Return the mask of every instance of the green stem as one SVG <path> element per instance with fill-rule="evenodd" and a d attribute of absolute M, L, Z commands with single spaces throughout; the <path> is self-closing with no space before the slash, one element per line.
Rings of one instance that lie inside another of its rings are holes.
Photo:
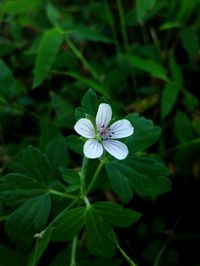
<path fill-rule="evenodd" d="M 85 157 L 84 156 L 81 170 L 79 173 L 80 179 L 80 187 L 81 199 L 84 199 L 85 195 L 85 179 L 86 169 L 88 161 L 89 160 Z"/>
<path fill-rule="evenodd" d="M 97 179 L 102 168 L 105 163 L 105 160 L 101 160 L 98 166 L 92 179 L 87 189 L 86 194 L 87 196 L 88 194 L 89 193 L 96 182 Z"/>
<path fill-rule="evenodd" d="M 125 22 L 124 13 L 122 5 L 121 0 L 117 0 L 117 3 L 119 15 L 121 28 L 122 35 L 124 43 L 125 50 L 127 51 L 128 49 L 128 40 L 126 30 Z"/>
<path fill-rule="evenodd" d="M 77 57 L 88 70 L 89 70 L 93 77 L 99 81 L 101 80 L 100 76 L 98 74 L 95 70 L 89 63 L 86 59 L 82 54 L 76 47 L 69 39 L 67 39 L 67 43 L 68 45 Z"/>
<path fill-rule="evenodd" d="M 118 241 L 117 237 L 113 231 L 110 235 L 111 240 L 115 243 L 116 247 L 118 248 L 120 252 L 126 260 L 127 261 L 129 265 L 133 266 L 137 266 L 132 260 L 121 247 Z"/>
<path fill-rule="evenodd" d="M 70 266 L 76 266 L 77 265 L 76 262 L 76 253 L 78 240 L 76 235 L 73 239 L 72 246 L 71 257 L 71 261 Z"/>
<path fill-rule="evenodd" d="M 166 246 L 167 248 L 169 241 L 170 243 L 170 239 L 168 239 L 160 250 L 156 257 L 154 262 L 153 265 L 153 266 L 157 266 L 161 265 L 160 262 L 163 254 L 166 249 Z"/>
<path fill-rule="evenodd" d="M 53 189 L 50 189 L 49 191 L 51 194 L 63 197 L 73 199 L 78 198 L 76 196 L 67 194 Z"/>
<path fill-rule="evenodd" d="M 123 256 L 129 264 L 129 265 L 133 266 L 137 266 L 132 260 L 120 246 L 118 242 L 117 241 L 115 242 L 117 247 Z"/>

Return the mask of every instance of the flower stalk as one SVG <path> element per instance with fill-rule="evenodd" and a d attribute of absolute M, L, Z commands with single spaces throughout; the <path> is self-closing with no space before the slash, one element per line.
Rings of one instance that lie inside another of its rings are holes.
<path fill-rule="evenodd" d="M 88 159 L 84 156 L 82 165 L 81 170 L 79 173 L 80 179 L 80 195 L 81 199 L 84 199 L 85 195 L 85 179 L 86 169 L 88 161 Z"/>
<path fill-rule="evenodd" d="M 105 158 L 104 160 L 100 160 L 100 162 L 97 168 L 91 181 L 87 189 L 86 194 L 87 196 L 91 190 L 96 182 L 100 172 L 105 163 Z"/>

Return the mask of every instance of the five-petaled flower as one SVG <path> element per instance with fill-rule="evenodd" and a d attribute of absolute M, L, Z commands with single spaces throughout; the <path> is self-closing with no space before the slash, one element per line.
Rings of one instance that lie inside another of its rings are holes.
<path fill-rule="evenodd" d="M 119 120 L 115 122 L 109 126 L 112 116 L 112 111 L 110 105 L 103 103 L 99 105 L 96 117 L 96 127 L 90 120 L 86 118 L 82 118 L 78 120 L 74 127 L 75 131 L 82 136 L 89 139 L 85 142 L 83 152 L 84 150 L 84 155 L 88 158 L 93 159 L 101 157 L 104 149 L 113 156 L 119 160 L 125 159 L 128 154 L 128 150 L 127 146 L 123 143 L 114 139 L 118 139 L 128 137 L 134 133 L 134 129 L 130 122 L 126 119 Z"/>

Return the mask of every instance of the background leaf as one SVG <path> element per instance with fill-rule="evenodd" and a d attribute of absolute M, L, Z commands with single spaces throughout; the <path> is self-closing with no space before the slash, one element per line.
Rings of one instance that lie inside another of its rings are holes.
<path fill-rule="evenodd" d="M 34 81 L 33 88 L 39 86 L 48 75 L 50 69 L 57 54 L 61 44 L 63 40 L 63 34 L 59 31 L 56 29 L 51 29 L 47 31 L 46 31 L 44 35 L 41 40 L 38 50 L 38 52 L 35 64 L 34 73 Z"/>
<path fill-rule="evenodd" d="M 167 78 L 166 72 L 162 66 L 158 63 L 152 60 L 148 59 L 144 59 L 140 57 L 136 56 L 128 55 L 123 55 L 122 58 L 126 62 L 132 66 L 137 68 L 143 71 L 147 72 L 154 77 L 156 77 L 161 79 L 165 81 L 168 81 L 168 76 Z"/>
<path fill-rule="evenodd" d="M 137 18 L 140 23 L 144 20 L 143 19 L 147 13 L 151 10 L 156 3 L 156 0 L 137 0 L 136 3 L 136 10 Z"/>
<path fill-rule="evenodd" d="M 184 143 L 189 141 L 193 139 L 194 135 L 193 133 L 192 126 L 189 119 L 188 118 L 183 112 L 179 111 L 176 114 L 174 122 L 174 126 L 175 134 L 177 138 L 180 143 Z"/>
<path fill-rule="evenodd" d="M 1 265 L 4 266 L 14 266 L 12 265 L 21 266 L 23 264 L 25 264 L 26 258 L 21 254 L 20 253 L 13 250 L 4 245 L 0 244 L 0 251 Z"/>
<path fill-rule="evenodd" d="M 170 68 L 172 77 L 172 81 L 171 81 L 167 84 L 166 85 L 163 92 L 161 102 L 161 118 L 163 119 L 170 113 L 178 98 L 179 94 L 179 92 L 183 84 L 183 79 L 180 68 L 179 67 L 173 58 L 171 56 L 170 61 Z"/>
<path fill-rule="evenodd" d="M 187 53 L 190 60 L 194 60 L 197 55 L 200 48 L 199 38 L 196 32 L 191 28 L 186 28 L 182 30 L 181 35 L 181 40 L 184 48 Z M 188 41 L 189 40 L 191 41 Z"/>
<path fill-rule="evenodd" d="M 1 58 L 0 60 L 0 70 L 1 68 L 0 75 L 0 96 L 6 99 L 9 99 L 15 96 L 16 92 L 15 87 L 16 89 L 16 82 L 12 72 L 8 66 L 5 63 Z"/>

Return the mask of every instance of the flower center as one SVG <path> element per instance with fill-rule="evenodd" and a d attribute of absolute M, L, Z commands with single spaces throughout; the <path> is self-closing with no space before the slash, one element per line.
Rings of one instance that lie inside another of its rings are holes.
<path fill-rule="evenodd" d="M 103 125 L 99 128 L 98 133 L 98 134 L 101 140 L 106 140 L 113 137 L 114 133 L 109 127 L 106 127 Z"/>

